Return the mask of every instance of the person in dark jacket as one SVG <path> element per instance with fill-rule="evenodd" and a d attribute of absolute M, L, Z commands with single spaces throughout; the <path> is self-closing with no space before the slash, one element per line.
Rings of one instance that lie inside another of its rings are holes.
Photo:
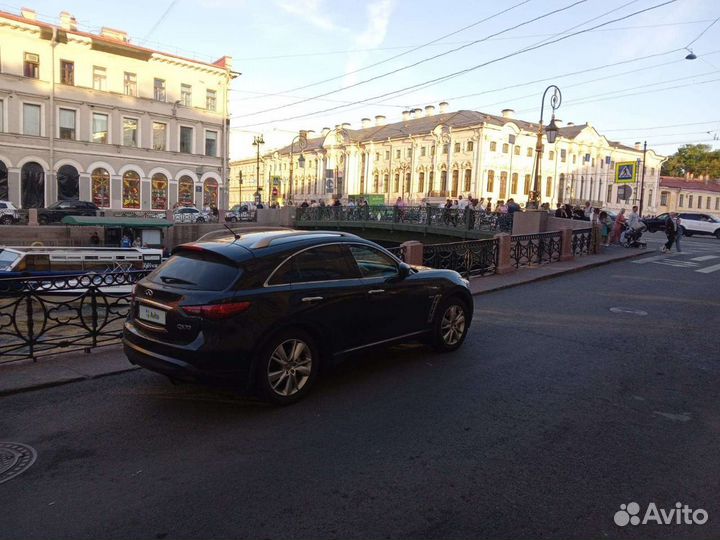
<path fill-rule="evenodd" d="M 671 212 L 665 220 L 665 232 L 667 237 L 667 241 L 661 250 L 664 253 L 669 252 L 673 244 L 676 240 L 677 236 L 677 228 L 678 224 L 677 217 L 678 214 L 675 212 Z"/>

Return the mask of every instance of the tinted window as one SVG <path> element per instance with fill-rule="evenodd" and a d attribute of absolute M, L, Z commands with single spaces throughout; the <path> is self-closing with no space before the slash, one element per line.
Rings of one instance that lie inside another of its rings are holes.
<path fill-rule="evenodd" d="M 0 271 L 9 269 L 10 265 L 16 261 L 20 256 L 19 254 L 13 252 L 7 251 L 0 251 Z"/>
<path fill-rule="evenodd" d="M 6 209 L 7 207 L 5 203 L 0 202 L 0 209 Z"/>
<path fill-rule="evenodd" d="M 397 275 L 398 271 L 398 267 L 396 262 L 392 258 L 378 250 L 367 246 L 351 245 L 350 250 L 360 270 L 363 277 L 388 277 Z"/>
<path fill-rule="evenodd" d="M 354 279 L 359 277 L 348 256 L 346 247 L 337 245 L 327 245 L 309 249 L 299 253 L 288 260 L 275 272 L 270 281 L 270 285 L 293 283 L 328 281 L 346 279 Z"/>
<path fill-rule="evenodd" d="M 216 291 L 223 290 L 230 286 L 240 274 L 240 270 L 209 253 L 197 252 L 182 252 L 173 256 L 147 277 L 153 282 L 179 288 Z"/>

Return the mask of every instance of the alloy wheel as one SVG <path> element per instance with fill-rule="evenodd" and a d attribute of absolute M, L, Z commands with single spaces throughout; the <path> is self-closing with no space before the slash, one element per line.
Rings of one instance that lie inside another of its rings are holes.
<path fill-rule="evenodd" d="M 452 346 L 458 343 L 462 338 L 464 334 L 466 322 L 463 308 L 457 304 L 453 304 L 447 308 L 443 315 L 440 326 L 441 334 L 444 343 L 448 346 Z"/>
<path fill-rule="evenodd" d="M 279 344 L 274 350 L 268 363 L 267 374 L 269 386 L 277 394 L 283 396 L 292 396 L 301 390 L 309 380 L 312 370 L 312 353 L 308 344 L 299 339 L 288 339 Z"/>

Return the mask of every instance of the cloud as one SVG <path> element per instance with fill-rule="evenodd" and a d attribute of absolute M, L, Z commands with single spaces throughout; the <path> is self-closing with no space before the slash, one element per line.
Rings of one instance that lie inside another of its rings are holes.
<path fill-rule="evenodd" d="M 354 46 L 359 49 L 369 49 L 378 47 L 384 42 L 395 5 L 394 0 L 377 0 L 367 5 L 367 23 L 364 30 L 355 37 L 354 42 Z M 356 82 L 357 77 L 352 72 L 358 69 L 369 56 L 366 51 L 357 51 L 359 52 L 351 53 L 347 61 L 345 70 L 348 74 L 345 83 L 350 84 Z"/>
<path fill-rule="evenodd" d="M 286 12 L 290 14 L 295 15 L 312 25 L 323 30 L 333 31 L 342 29 L 327 15 L 322 5 L 322 0 L 290 0 L 288 1 L 281 1 L 276 4 Z"/>

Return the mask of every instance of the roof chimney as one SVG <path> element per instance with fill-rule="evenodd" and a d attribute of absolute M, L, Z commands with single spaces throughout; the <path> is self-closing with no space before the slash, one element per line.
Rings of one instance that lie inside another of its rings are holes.
<path fill-rule="evenodd" d="M 35 10 L 28 8 L 23 7 L 20 11 L 22 17 L 31 20 L 36 21 L 37 19 L 37 13 Z"/>
<path fill-rule="evenodd" d="M 381 126 L 385 124 L 385 119 L 387 118 L 383 115 L 376 115 L 375 118 L 375 125 L 377 126 Z"/>
<path fill-rule="evenodd" d="M 435 113 L 435 107 L 431 105 L 429 105 L 425 107 L 425 116 L 428 117 L 433 116 Z"/>
<path fill-rule="evenodd" d="M 502 117 L 508 119 L 514 119 L 515 115 L 515 113 L 514 109 L 506 108 L 501 111 Z"/>
<path fill-rule="evenodd" d="M 351 128 L 351 124 L 349 123 L 343 123 L 342 126 L 343 129 L 349 129 Z"/>
<path fill-rule="evenodd" d="M 410 118 L 410 111 L 408 110 L 406 110 L 402 112 L 402 117 L 403 121 L 408 121 Z"/>
<path fill-rule="evenodd" d="M 76 18 L 68 12 L 62 11 L 60 14 L 61 29 L 67 30 L 76 31 L 78 27 Z"/>
<path fill-rule="evenodd" d="M 361 127 L 363 128 L 367 128 L 371 127 L 371 119 L 369 118 L 362 118 L 361 121 Z"/>
<path fill-rule="evenodd" d="M 128 44 L 129 40 L 127 32 L 106 27 L 102 27 L 101 30 L 100 35 L 106 38 L 123 42 Z"/>
<path fill-rule="evenodd" d="M 416 108 L 411 110 L 411 118 L 420 118 L 422 114 L 422 109 L 420 108 Z"/>
<path fill-rule="evenodd" d="M 635 141 L 634 146 L 636 150 L 641 150 L 642 148 L 642 143 L 640 142 L 636 142 Z"/>
<path fill-rule="evenodd" d="M 572 122 L 568 122 L 567 125 L 568 127 L 576 125 Z M 556 123 L 557 125 L 557 121 L 556 119 Z"/>
<path fill-rule="evenodd" d="M 440 114 L 446 113 L 449 105 L 449 103 L 445 101 L 439 103 L 439 110 Z"/>
<path fill-rule="evenodd" d="M 321 136 L 324 137 L 331 131 L 330 128 L 326 127 L 323 127 L 321 131 Z"/>

